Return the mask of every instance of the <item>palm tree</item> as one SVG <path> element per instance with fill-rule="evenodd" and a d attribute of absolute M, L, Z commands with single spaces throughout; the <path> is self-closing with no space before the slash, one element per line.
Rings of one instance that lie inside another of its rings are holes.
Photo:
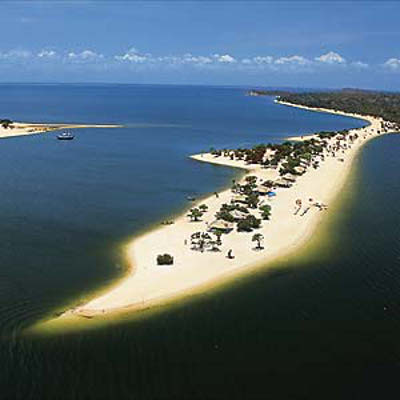
<path fill-rule="evenodd" d="M 253 242 L 257 242 L 257 244 L 256 249 L 260 250 L 264 247 L 261 246 L 261 242 L 264 238 L 262 234 L 258 233 L 257 233 L 253 235 L 252 240 Z"/>
<path fill-rule="evenodd" d="M 222 231 L 218 230 L 217 229 L 214 233 L 217 238 L 216 244 L 217 243 L 219 245 L 223 244 L 222 243 L 221 239 L 222 233 Z"/>

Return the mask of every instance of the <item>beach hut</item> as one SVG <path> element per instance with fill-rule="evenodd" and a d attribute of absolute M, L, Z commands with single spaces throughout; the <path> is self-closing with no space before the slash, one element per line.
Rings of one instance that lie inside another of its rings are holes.
<path fill-rule="evenodd" d="M 301 165 L 308 166 L 310 165 L 310 161 L 304 158 L 300 158 L 300 161 Z"/>
<path fill-rule="evenodd" d="M 266 195 L 270 190 L 265 186 L 258 186 L 256 190 L 256 192 L 260 195 Z"/>
<path fill-rule="evenodd" d="M 296 180 L 296 176 L 292 174 L 288 173 L 284 175 L 283 178 L 285 180 L 289 182 L 295 182 Z"/>
<path fill-rule="evenodd" d="M 244 195 L 234 195 L 233 197 L 232 195 L 232 199 L 231 202 L 234 203 L 242 203 L 247 204 L 247 197 Z"/>
<path fill-rule="evenodd" d="M 214 231 L 221 231 L 225 233 L 228 233 L 233 230 L 234 226 L 234 224 L 226 221 L 220 220 L 216 220 L 209 224 L 209 231 L 213 232 Z"/>
<path fill-rule="evenodd" d="M 229 213 L 236 219 L 234 220 L 240 220 L 246 218 L 249 214 L 238 210 L 234 210 Z"/>
<path fill-rule="evenodd" d="M 282 178 L 277 179 L 275 182 L 274 182 L 276 186 L 281 187 L 287 188 L 291 187 L 291 184 L 287 181 Z"/>
<path fill-rule="evenodd" d="M 294 169 L 297 173 L 302 174 L 306 172 L 306 168 L 299 166 L 295 167 Z"/>

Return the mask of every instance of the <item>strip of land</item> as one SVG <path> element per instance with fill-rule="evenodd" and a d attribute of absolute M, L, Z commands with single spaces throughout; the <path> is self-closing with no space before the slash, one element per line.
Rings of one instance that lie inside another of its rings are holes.
<path fill-rule="evenodd" d="M 122 127 L 121 125 L 109 124 L 82 124 L 44 123 L 33 123 L 13 122 L 9 124 L 0 125 L 0 138 L 4 138 L 20 136 L 39 134 L 59 130 L 69 129 L 88 128 L 115 128 Z"/>
<path fill-rule="evenodd" d="M 322 139 L 314 137 L 313 147 L 324 145 L 323 149 L 300 167 L 294 167 L 298 175 L 282 179 L 281 165 L 272 165 L 268 162 L 255 165 L 240 159 L 237 152 L 227 150 L 222 152 L 193 155 L 193 160 L 244 169 L 246 173 L 241 182 L 235 182 L 234 186 L 191 205 L 191 210 L 174 219 L 173 223 L 163 225 L 132 240 L 126 251 L 132 268 L 124 279 L 97 297 L 62 314 L 59 318 L 78 316 L 90 318 L 114 312 L 145 309 L 168 300 L 204 290 L 210 286 L 259 266 L 267 268 L 270 261 L 293 252 L 306 242 L 317 229 L 323 215 L 329 211 L 329 206 L 344 184 L 353 162 L 361 147 L 368 141 L 386 132 L 385 121 L 378 117 L 350 114 L 323 109 L 310 110 L 328 112 L 359 118 L 366 121 L 366 127 L 350 130 L 342 135 Z M 249 187 L 253 188 L 247 199 L 258 191 L 256 208 L 247 207 L 247 212 L 255 220 L 261 221 L 261 226 L 248 232 L 244 223 L 239 222 L 248 218 L 243 208 L 235 205 L 246 202 L 244 191 Z M 220 216 L 223 204 L 227 205 L 226 211 L 235 216 L 235 223 L 216 219 L 216 214 Z M 173 265 L 158 265 L 157 256 L 167 254 L 173 257 Z M 274 158 L 274 148 L 265 151 L 264 158 Z M 259 241 L 254 239 L 254 234 L 260 234 Z"/>

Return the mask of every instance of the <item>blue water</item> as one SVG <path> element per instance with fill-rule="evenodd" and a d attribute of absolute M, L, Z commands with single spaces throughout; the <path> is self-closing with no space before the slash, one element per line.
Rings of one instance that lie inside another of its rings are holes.
<path fill-rule="evenodd" d="M 64 388 L 67 399 L 134 398 L 261 398 L 270 385 L 286 387 L 285 376 L 295 378 L 299 372 L 298 391 L 305 399 L 311 391 L 304 387 L 307 374 L 335 371 L 349 364 L 348 351 L 359 369 L 364 359 L 379 364 L 379 349 L 390 374 L 398 353 L 395 342 L 398 283 L 396 237 L 400 223 L 394 204 L 399 200 L 397 137 L 384 137 L 368 145 L 360 163 L 361 186 L 354 185 L 359 202 L 354 210 L 351 200 L 343 211 L 345 216 L 334 237 L 336 247 L 307 260 L 286 259 L 273 280 L 268 274 L 194 302 L 164 310 L 143 320 L 102 328 L 97 331 L 44 337 L 21 336 L 23 328 L 79 302 L 90 293 L 122 276 L 126 267 L 121 245 L 132 236 L 187 206 L 187 195 L 201 196 L 229 184 L 238 172 L 232 169 L 204 164 L 189 159 L 188 155 L 215 147 L 236 147 L 281 140 L 289 135 L 362 126 L 364 121 L 275 105 L 272 98 L 246 96 L 243 89 L 206 87 L 109 85 L 0 85 L 0 116 L 23 121 L 101 123 L 123 123 L 122 129 L 80 129 L 72 142 L 57 142 L 56 133 L 0 140 L 0 341 L 0 357 L 3 367 L 0 376 L 0 398 L 60 398 L 60 382 L 67 382 Z M 380 312 L 385 304 L 389 304 L 391 320 L 385 319 L 385 327 L 390 345 L 383 345 L 384 336 L 357 333 L 357 320 L 370 332 L 376 319 L 384 319 Z M 343 334 L 349 326 L 355 337 Z M 372 156 L 374 150 L 381 158 Z"/>

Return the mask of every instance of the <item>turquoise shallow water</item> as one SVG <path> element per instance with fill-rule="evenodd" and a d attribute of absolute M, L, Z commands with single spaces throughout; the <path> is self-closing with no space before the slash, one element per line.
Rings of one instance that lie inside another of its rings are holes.
<path fill-rule="evenodd" d="M 0 147 L 0 176 L 3 194 L 0 198 L 1 236 L 0 269 L 0 357 L 2 364 L 0 379 L 0 398 L 130 399 L 199 398 L 362 398 L 385 387 L 386 393 L 393 387 L 398 369 L 400 226 L 397 204 L 400 197 L 398 148 L 400 136 L 383 137 L 369 143 L 362 152 L 351 181 L 343 191 L 335 218 L 325 223 L 318 240 L 314 241 L 299 255 L 279 261 L 273 273 L 260 271 L 241 281 L 181 303 L 87 331 L 23 334 L 24 328 L 74 302 L 122 274 L 125 267 L 120 246 L 127 238 L 186 205 L 186 195 L 202 195 L 228 184 L 236 172 L 230 169 L 205 165 L 187 159 L 187 155 L 213 146 L 226 146 L 277 140 L 287 134 L 360 126 L 362 121 L 280 107 L 273 104 L 271 99 L 245 97 L 241 89 L 181 87 L 109 86 L 17 86 L 1 87 L 0 104 L 3 115 L 19 120 L 94 122 L 124 122 L 128 128 L 117 130 L 81 129 L 72 143 L 58 143 L 52 135 L 3 140 Z"/>

